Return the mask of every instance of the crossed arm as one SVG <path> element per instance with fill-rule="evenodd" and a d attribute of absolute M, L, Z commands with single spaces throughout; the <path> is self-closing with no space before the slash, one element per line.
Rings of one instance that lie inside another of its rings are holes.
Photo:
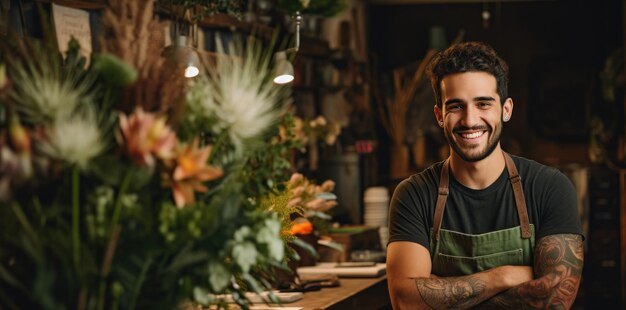
<path fill-rule="evenodd" d="M 579 285 L 583 263 L 582 237 L 577 235 L 559 234 L 541 238 L 535 246 L 534 268 L 523 266 L 503 266 L 466 276 L 440 278 L 430 274 L 432 266 L 429 251 L 419 244 L 408 242 L 394 242 L 389 245 L 387 264 L 390 295 L 395 309 L 464 309 L 474 307 L 489 309 L 510 308 L 524 308 L 537 309 L 553 307 L 569 309 L 574 301 Z"/>

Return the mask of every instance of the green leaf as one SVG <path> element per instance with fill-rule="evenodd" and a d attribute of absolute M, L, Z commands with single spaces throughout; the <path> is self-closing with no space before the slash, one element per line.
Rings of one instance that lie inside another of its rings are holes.
<path fill-rule="evenodd" d="M 201 304 L 205 306 L 210 306 L 208 305 L 212 302 L 212 298 L 209 296 L 209 292 L 206 289 L 199 287 L 194 287 L 193 292 L 194 300 Z"/>
<path fill-rule="evenodd" d="M 114 55 L 107 53 L 102 53 L 94 56 L 92 68 L 110 85 L 114 87 L 122 87 L 127 86 L 135 82 L 138 77 L 138 73 L 131 65 Z"/>
<path fill-rule="evenodd" d="M 318 198 L 326 200 L 336 200 L 337 198 L 338 197 L 334 194 L 329 192 L 323 192 L 315 195 L 315 198 Z"/>
<path fill-rule="evenodd" d="M 232 255 L 235 261 L 244 273 L 248 273 L 252 265 L 256 263 L 258 254 L 257 250 L 255 246 L 252 242 L 245 242 L 236 244 L 233 248 Z"/>
<path fill-rule="evenodd" d="M 221 263 L 215 261 L 211 261 L 208 266 L 209 279 L 209 283 L 213 289 L 214 292 L 220 292 L 224 290 L 228 285 L 230 281 L 231 275 L 228 269 Z"/>
<path fill-rule="evenodd" d="M 301 248 L 306 251 L 310 254 L 316 256 L 317 256 L 317 252 L 313 246 L 299 238 L 295 238 L 293 241 L 293 244 Z"/>

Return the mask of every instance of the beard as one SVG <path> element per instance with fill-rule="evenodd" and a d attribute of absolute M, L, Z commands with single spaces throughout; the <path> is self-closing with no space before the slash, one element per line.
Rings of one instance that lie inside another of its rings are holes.
<path fill-rule="evenodd" d="M 457 127 L 450 131 L 444 129 L 444 136 L 456 154 L 465 161 L 470 162 L 477 162 L 482 160 L 491 155 L 498 145 L 502 131 L 502 122 L 498 123 L 494 129 L 490 129 L 486 126 L 476 126 L 471 128 L 465 127 Z M 492 137 L 488 137 L 487 144 L 482 150 L 476 152 L 474 151 L 481 147 L 478 145 L 467 147 L 464 149 L 453 139 L 454 132 L 461 131 L 464 130 L 486 130 L 488 135 L 493 133 Z"/>

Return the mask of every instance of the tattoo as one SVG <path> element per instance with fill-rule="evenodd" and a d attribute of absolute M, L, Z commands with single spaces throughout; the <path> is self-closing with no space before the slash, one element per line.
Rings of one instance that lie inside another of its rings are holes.
<path fill-rule="evenodd" d="M 432 308 L 437 309 L 464 308 L 472 306 L 480 302 L 476 300 L 472 300 L 472 297 L 478 296 L 485 291 L 486 285 L 480 278 L 470 276 L 461 278 L 444 278 L 416 279 L 416 284 L 418 291 L 424 302 Z"/>
<path fill-rule="evenodd" d="M 583 252 L 582 237 L 578 235 L 561 234 L 548 236 L 541 239 L 535 247 L 535 256 L 534 271 L 536 279 L 522 284 L 493 297 L 483 304 L 480 308 L 503 308 L 528 309 L 569 309 L 575 300 L 579 286 L 583 265 Z"/>

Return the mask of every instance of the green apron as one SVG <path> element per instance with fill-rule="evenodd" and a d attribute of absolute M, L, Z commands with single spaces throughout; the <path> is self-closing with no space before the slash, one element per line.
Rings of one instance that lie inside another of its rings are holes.
<path fill-rule="evenodd" d="M 534 226 L 529 223 L 528 215 L 520 177 L 514 163 L 509 155 L 503 151 L 507 170 L 509 174 L 509 180 L 513 188 L 520 225 L 516 227 L 475 235 L 441 229 L 441 225 L 449 188 L 449 159 L 444 162 L 439 183 L 439 192 L 437 200 L 430 243 L 430 248 L 432 263 L 432 274 L 439 276 L 457 276 L 466 275 L 504 265 L 521 265 L 532 266 L 533 260 L 532 252 L 535 244 L 535 237 Z"/>

